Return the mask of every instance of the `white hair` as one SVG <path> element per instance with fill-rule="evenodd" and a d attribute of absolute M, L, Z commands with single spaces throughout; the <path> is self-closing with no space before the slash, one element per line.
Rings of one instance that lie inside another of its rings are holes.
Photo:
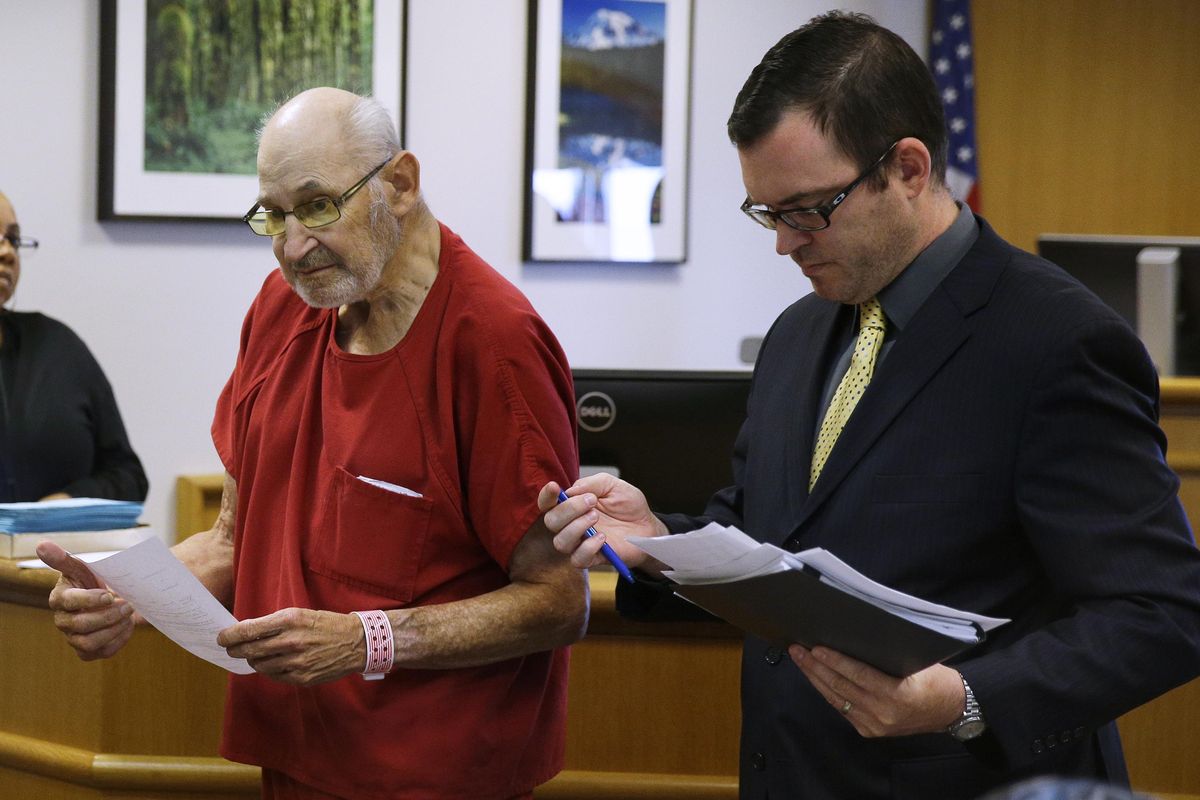
<path fill-rule="evenodd" d="M 346 116 L 347 134 L 347 145 L 351 152 L 360 157 L 365 164 L 376 165 L 400 151 L 399 138 L 389 112 L 374 97 L 359 97 L 353 104 Z"/>
<path fill-rule="evenodd" d="M 344 115 L 346 153 L 350 159 L 372 167 L 398 153 L 401 149 L 398 135 L 390 114 L 380 102 L 371 96 L 358 96 Z M 289 100 L 282 103 L 271 111 L 264 114 L 256 130 L 256 141 L 261 145 L 262 138 L 269 122 Z"/>

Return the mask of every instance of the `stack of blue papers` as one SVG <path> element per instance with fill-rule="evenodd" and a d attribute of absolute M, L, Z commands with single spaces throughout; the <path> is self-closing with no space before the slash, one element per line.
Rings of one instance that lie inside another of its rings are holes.
<path fill-rule="evenodd" d="M 0 504 L 0 533 L 79 531 L 92 531 L 131 528 L 137 525 L 137 521 L 143 510 L 143 504 L 139 502 L 86 498 L 71 498 L 59 500 Z"/>

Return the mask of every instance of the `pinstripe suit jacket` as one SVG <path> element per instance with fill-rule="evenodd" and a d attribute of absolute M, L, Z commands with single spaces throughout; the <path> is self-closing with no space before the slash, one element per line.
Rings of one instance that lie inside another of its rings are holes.
<path fill-rule="evenodd" d="M 702 517 L 664 516 L 676 532 L 713 519 L 738 525 L 755 538 L 796 549 L 823 546 L 878 581 L 940 603 L 1014 620 L 955 663 L 971 684 L 990 724 L 988 734 L 967 747 L 942 734 L 866 740 L 823 701 L 789 659 L 753 637 L 745 642 L 742 671 L 741 797 L 953 800 L 975 797 L 988 788 L 1039 772 L 1126 779 L 1115 724 L 1116 716 L 1200 673 L 1200 557 L 1177 495 L 1178 480 L 1165 464 L 1165 438 L 1158 427 L 1158 378 L 1141 344 L 1125 322 L 1060 268 L 1002 242 L 979 218 L 979 240 L 922 306 L 879 367 L 810 494 L 806 488 L 821 390 L 830 366 L 850 336 L 853 309 L 809 295 L 789 307 L 772 326 L 759 354 L 745 422 L 734 451 L 735 485 L 715 495 Z"/>

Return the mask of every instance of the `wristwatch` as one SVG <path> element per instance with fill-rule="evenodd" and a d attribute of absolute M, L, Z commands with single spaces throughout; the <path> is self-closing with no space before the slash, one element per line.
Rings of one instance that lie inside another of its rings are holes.
<path fill-rule="evenodd" d="M 966 703 L 962 716 L 947 728 L 947 733 L 957 740 L 965 742 L 976 738 L 984 732 L 986 725 L 980 707 L 970 686 L 964 677 L 959 673 L 965 692 Z"/>

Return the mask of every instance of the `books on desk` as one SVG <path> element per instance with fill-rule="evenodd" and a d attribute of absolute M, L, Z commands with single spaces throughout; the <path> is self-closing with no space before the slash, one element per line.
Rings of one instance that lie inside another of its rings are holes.
<path fill-rule="evenodd" d="M 924 601 L 870 580 L 824 549 L 814 548 L 796 554 L 756 541 L 737 529 L 713 523 L 695 532 L 662 537 L 636 537 L 629 540 L 669 567 L 663 574 L 677 584 L 674 593 L 726 621 L 779 647 L 797 643 L 809 648 L 822 645 L 872 665 L 894 676 L 905 676 L 942 661 L 982 641 L 987 632 L 1009 620 L 983 616 Z"/>
<path fill-rule="evenodd" d="M 118 551 L 126 549 L 154 535 L 149 526 L 91 531 L 61 531 L 26 533 L 0 533 L 0 558 L 17 559 L 35 557 L 37 543 L 50 540 L 74 555 L 99 551 Z"/>
<path fill-rule="evenodd" d="M 138 526 L 137 520 L 143 509 L 142 503 L 91 498 L 70 498 L 50 501 L 0 504 L 0 558 L 20 558 L 34 555 L 37 542 L 51 540 L 71 552 L 124 549 L 145 539 L 150 533 L 148 528 Z"/>
<path fill-rule="evenodd" d="M 135 526 L 143 510 L 143 504 L 139 502 L 80 497 L 36 502 L 0 503 L 0 532 L 12 533 L 35 532 L 102 530 L 114 528 L 127 528 Z"/>

